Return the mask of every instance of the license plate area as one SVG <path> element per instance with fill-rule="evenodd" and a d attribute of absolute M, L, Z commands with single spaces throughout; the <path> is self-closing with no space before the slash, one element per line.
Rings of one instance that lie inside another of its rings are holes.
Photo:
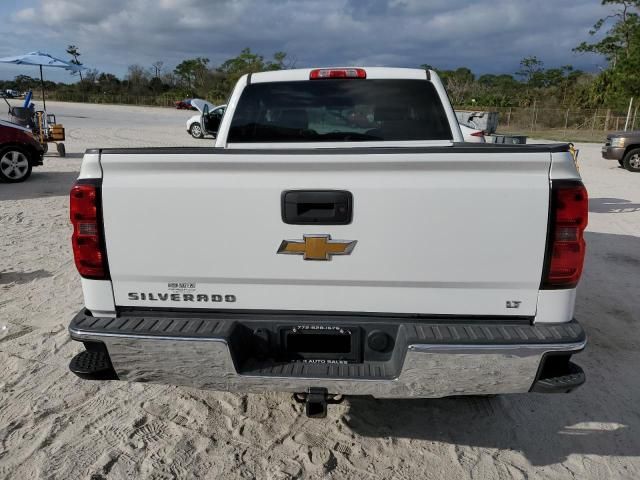
<path fill-rule="evenodd" d="M 288 361 L 297 361 L 309 363 L 356 363 L 361 361 L 360 334 L 359 328 L 355 327 L 308 325 L 302 325 L 293 327 L 282 327 L 280 331 L 282 352 L 284 358 Z"/>

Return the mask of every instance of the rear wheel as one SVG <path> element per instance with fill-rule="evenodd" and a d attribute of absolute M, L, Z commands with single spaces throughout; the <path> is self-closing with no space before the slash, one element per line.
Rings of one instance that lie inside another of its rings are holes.
<path fill-rule="evenodd" d="M 60 157 L 65 157 L 66 155 L 66 149 L 64 144 L 62 143 L 58 143 L 56 147 L 57 149 L 57 151 Z"/>
<path fill-rule="evenodd" d="M 190 130 L 191 135 L 195 138 L 196 138 L 200 139 L 205 137 L 204 136 L 202 128 L 199 123 L 195 123 L 191 125 Z"/>
<path fill-rule="evenodd" d="M 637 148 L 630 151 L 625 155 L 623 163 L 624 168 L 632 172 L 640 172 L 640 148 Z"/>
<path fill-rule="evenodd" d="M 23 150 L 17 147 L 8 147 L 0 150 L 0 180 L 11 183 L 17 183 L 26 180 L 31 174 L 32 170 L 32 166 L 27 153 Z"/>

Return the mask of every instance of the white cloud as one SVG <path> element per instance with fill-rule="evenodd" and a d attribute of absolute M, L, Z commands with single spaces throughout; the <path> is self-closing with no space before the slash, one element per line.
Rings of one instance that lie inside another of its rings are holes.
<path fill-rule="evenodd" d="M 0 47 L 0 51 L 42 49 L 34 43 L 39 40 L 51 53 L 61 55 L 69 42 L 78 45 L 87 66 L 123 74 L 128 64 L 137 63 L 145 65 L 161 58 L 169 67 L 188 57 L 207 56 L 214 65 L 236 54 L 245 46 L 266 55 L 282 50 L 297 58 L 297 66 L 348 63 L 414 66 L 429 63 L 445 69 L 465 65 L 479 72 L 514 72 L 522 56 L 536 55 L 550 65 L 573 63 L 588 67 L 599 61 L 592 57 L 575 57 L 570 49 L 588 37 L 588 28 L 607 11 L 592 0 L 541 0 L 534 2 L 523 0 L 479 0 L 471 3 L 461 0 L 322 0 L 109 0 L 38 0 L 34 6 L 13 13 L 10 43 Z"/>
<path fill-rule="evenodd" d="M 14 15 L 14 19 L 18 21 L 33 21 L 36 17 L 36 12 L 34 8 L 27 8 L 22 10 L 18 10 Z"/>

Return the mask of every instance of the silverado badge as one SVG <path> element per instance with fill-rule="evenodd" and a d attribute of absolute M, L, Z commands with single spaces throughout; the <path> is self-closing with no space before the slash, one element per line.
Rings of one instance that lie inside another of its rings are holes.
<path fill-rule="evenodd" d="M 304 235 L 302 240 L 283 240 L 277 251 L 278 254 L 290 254 L 303 255 L 303 260 L 315 260 L 326 261 L 331 260 L 332 255 L 349 255 L 353 250 L 358 241 L 332 240 L 330 235 Z"/>

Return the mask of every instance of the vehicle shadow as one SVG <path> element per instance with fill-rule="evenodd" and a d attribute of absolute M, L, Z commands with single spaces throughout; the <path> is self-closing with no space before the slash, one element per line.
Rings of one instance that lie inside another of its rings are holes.
<path fill-rule="evenodd" d="M 18 284 L 26 284 L 36 279 L 43 278 L 51 277 L 53 273 L 42 269 L 29 272 L 24 272 L 8 271 L 4 272 L 0 271 L 0 285 L 13 283 Z"/>
<path fill-rule="evenodd" d="M 343 420 L 353 432 L 366 437 L 399 437 L 475 447 L 520 451 L 532 465 L 540 466 L 563 462 L 572 454 L 635 457 L 640 455 L 640 417 L 637 413 L 637 400 L 640 396 L 640 375 L 637 366 L 640 361 L 640 298 L 637 294 L 637 287 L 640 283 L 640 237 L 586 232 L 587 256 L 584 273 L 579 288 L 575 315 L 585 328 L 589 342 L 585 351 L 575 356 L 574 360 L 586 370 L 587 383 L 575 392 L 562 395 L 520 394 L 483 398 L 466 397 L 437 399 L 395 400 L 381 400 L 365 397 L 348 398 L 348 408 Z"/>
<path fill-rule="evenodd" d="M 640 211 L 640 203 L 633 203 L 629 200 L 614 198 L 591 198 L 589 201 L 589 211 L 593 213 L 627 213 Z"/>
<path fill-rule="evenodd" d="M 640 443 L 637 438 L 639 430 L 622 422 L 623 415 L 608 414 L 604 416 L 584 408 L 575 408 L 575 396 L 591 394 L 585 386 L 581 391 L 566 395 L 559 395 L 560 400 L 539 394 L 506 395 L 493 398 L 455 398 L 412 400 L 379 400 L 362 397 L 349 398 L 349 410 L 343 420 L 357 434 L 368 437 L 396 437 L 440 442 L 456 445 L 519 451 L 534 465 L 540 466 L 563 462 L 572 454 L 586 454 L 624 456 L 640 456 Z"/>
<path fill-rule="evenodd" d="M 78 171 L 72 171 L 65 172 L 57 171 L 39 171 L 35 168 L 30 178 L 21 183 L 4 183 L 0 182 L 0 202 L 8 200 L 19 200 L 68 195 L 71 188 L 78 176 Z"/>

